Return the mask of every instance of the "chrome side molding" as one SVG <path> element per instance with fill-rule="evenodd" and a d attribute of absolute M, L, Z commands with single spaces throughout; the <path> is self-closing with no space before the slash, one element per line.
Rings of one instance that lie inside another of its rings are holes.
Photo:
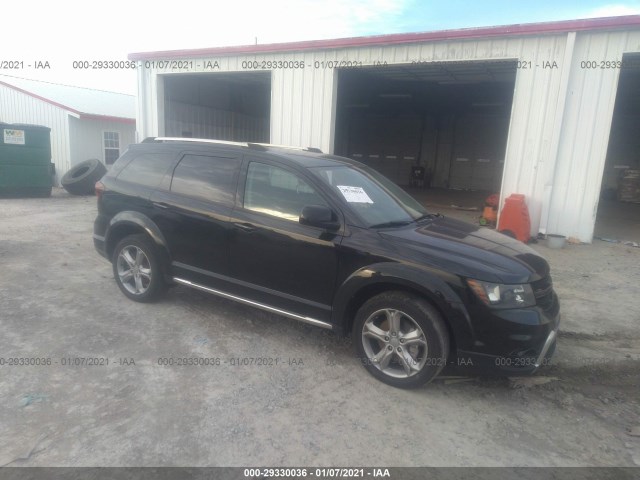
<path fill-rule="evenodd" d="M 207 287 L 178 277 L 173 277 L 174 282 L 184 285 L 213 294 L 259 308 L 263 310 L 281 315 L 306 323 L 326 329 L 332 329 L 333 327 L 330 323 L 303 316 L 254 301 L 241 297 L 236 296 L 225 292 Z"/>

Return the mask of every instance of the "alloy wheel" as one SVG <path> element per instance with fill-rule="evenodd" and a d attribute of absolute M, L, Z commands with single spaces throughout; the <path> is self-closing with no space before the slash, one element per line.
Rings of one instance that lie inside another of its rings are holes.
<path fill-rule="evenodd" d="M 147 291 L 151 283 L 152 275 L 151 265 L 149 259 L 145 253 L 140 247 L 133 245 L 129 245 L 122 248 L 117 258 L 117 272 L 120 282 L 127 291 L 134 295 L 142 295 Z"/>
<path fill-rule="evenodd" d="M 381 309 L 370 315 L 364 323 L 362 330 L 362 342 L 368 361 L 384 374 L 396 378 L 405 378 L 413 376 L 420 372 L 426 364 L 428 351 L 427 341 L 423 331 L 415 320 L 407 314 L 397 309 Z"/>

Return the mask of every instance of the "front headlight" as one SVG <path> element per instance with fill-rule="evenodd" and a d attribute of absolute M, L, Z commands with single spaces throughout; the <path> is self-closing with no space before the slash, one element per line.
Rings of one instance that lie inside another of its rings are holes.
<path fill-rule="evenodd" d="M 517 308 L 534 306 L 536 303 L 532 288 L 530 284 L 508 285 L 498 284 L 471 279 L 466 279 L 468 285 L 478 298 L 485 304 L 493 308 Z"/>

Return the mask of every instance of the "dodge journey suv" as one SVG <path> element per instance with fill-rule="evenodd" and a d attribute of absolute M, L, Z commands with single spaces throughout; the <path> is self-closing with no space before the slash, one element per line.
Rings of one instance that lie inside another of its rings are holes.
<path fill-rule="evenodd" d="M 529 247 L 500 233 L 428 212 L 404 191 L 376 171 L 357 161 L 320 152 L 316 149 L 181 138 L 149 138 L 128 148 L 96 186 L 98 209 L 93 238 L 97 251 L 112 263 L 114 277 L 124 296 L 141 303 L 157 299 L 168 285 L 184 285 L 345 335 L 351 333 L 356 353 L 369 373 L 387 384 L 404 388 L 416 387 L 432 380 L 447 364 L 476 372 L 533 373 L 554 351 L 559 319 L 559 303 L 552 286 L 548 263 Z"/>

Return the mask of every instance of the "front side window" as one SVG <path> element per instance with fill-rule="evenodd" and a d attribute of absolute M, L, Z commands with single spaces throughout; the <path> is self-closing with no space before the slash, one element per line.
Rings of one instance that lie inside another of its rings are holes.
<path fill-rule="evenodd" d="M 110 165 L 114 163 L 120 155 L 120 151 L 119 132 L 104 132 L 103 134 L 104 154 L 105 164 Z"/>
<path fill-rule="evenodd" d="M 388 179 L 372 169 L 357 169 L 346 166 L 335 166 L 333 167 L 315 167 L 309 169 L 335 191 L 337 196 L 341 198 L 369 227 L 377 227 L 390 226 L 410 223 L 428 213 L 419 203 Z"/>
<path fill-rule="evenodd" d="M 292 221 L 298 222 L 302 209 L 308 205 L 319 205 L 328 206 L 322 197 L 303 179 L 285 169 L 257 162 L 251 162 L 248 168 L 244 198 L 244 208 Z"/>
<path fill-rule="evenodd" d="M 201 198 L 205 200 L 231 204 L 235 193 L 236 183 L 236 176 L 239 166 L 239 159 L 231 157 L 220 157 L 186 154 L 175 168 L 171 185 L 171 191 L 182 195 Z"/>

